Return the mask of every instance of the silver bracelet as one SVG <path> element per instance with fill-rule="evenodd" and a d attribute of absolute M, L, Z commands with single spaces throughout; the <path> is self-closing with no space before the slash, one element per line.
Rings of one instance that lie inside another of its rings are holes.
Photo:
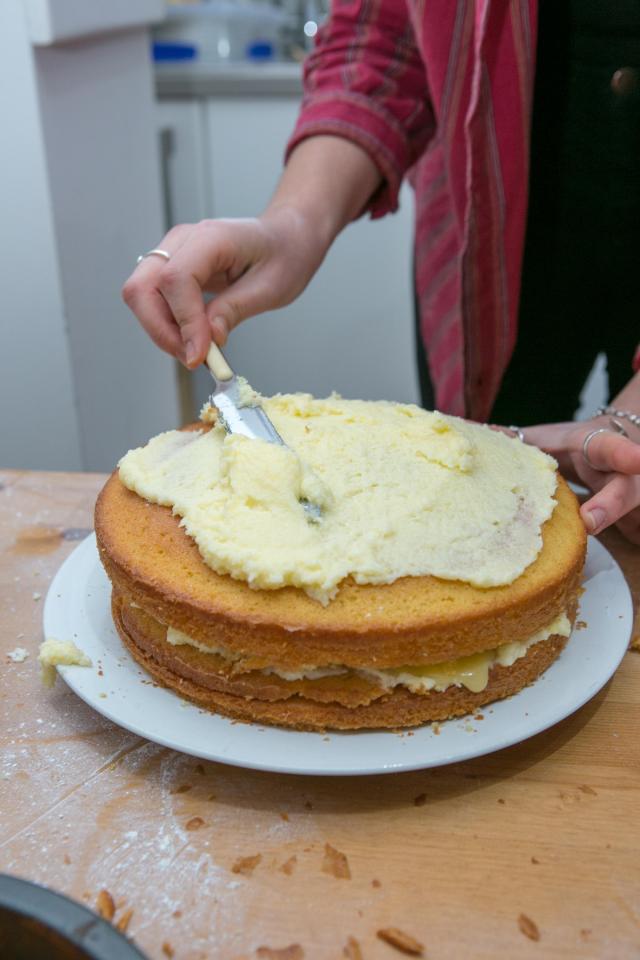
<path fill-rule="evenodd" d="M 629 411 L 624 411 L 609 405 L 604 407 L 602 406 L 597 409 L 593 415 L 593 417 L 604 415 L 608 415 L 613 417 L 626 419 L 635 426 L 640 428 L 640 415 Z"/>

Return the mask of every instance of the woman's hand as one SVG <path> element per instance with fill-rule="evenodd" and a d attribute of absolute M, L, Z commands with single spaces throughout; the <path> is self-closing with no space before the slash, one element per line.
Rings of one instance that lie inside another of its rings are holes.
<path fill-rule="evenodd" d="M 631 542 L 640 544 L 640 441 L 640 429 L 625 420 L 621 421 L 629 435 L 629 439 L 610 429 L 610 416 L 603 416 L 586 421 L 550 424 L 528 427 L 524 430 L 526 442 L 535 444 L 558 460 L 562 474 L 568 479 L 588 487 L 594 493 L 581 507 L 581 514 L 589 533 L 596 535 L 614 522 Z M 587 445 L 588 460 L 584 457 L 583 448 L 586 437 L 599 428 L 607 431 L 594 435 Z"/>
<path fill-rule="evenodd" d="M 302 292 L 322 261 L 328 245 L 318 239 L 317 231 L 312 230 L 298 211 L 281 206 L 255 219 L 236 219 L 204 220 L 199 223 L 179 225 L 170 230 L 157 246 L 171 254 L 168 261 L 157 255 L 147 257 L 141 261 L 124 285 L 123 298 L 155 343 L 191 368 L 203 362 L 212 339 L 223 346 L 230 331 L 245 318 L 288 304 Z M 215 298 L 206 303 L 204 294 L 215 294 Z"/>
<path fill-rule="evenodd" d="M 144 258 L 124 285 L 123 298 L 156 344 L 192 368 L 203 361 L 212 338 L 221 347 L 232 329 L 247 317 L 288 304 L 301 293 L 318 268 L 332 242 L 345 225 L 361 212 L 383 179 L 377 166 L 366 151 L 342 137 L 318 135 L 304 140 L 293 150 L 268 209 L 260 218 L 207 220 L 194 224 L 176 226 L 160 241 L 159 248 L 171 255 L 168 261 L 157 255 Z M 216 294 L 215 299 L 205 302 L 204 294 Z"/>

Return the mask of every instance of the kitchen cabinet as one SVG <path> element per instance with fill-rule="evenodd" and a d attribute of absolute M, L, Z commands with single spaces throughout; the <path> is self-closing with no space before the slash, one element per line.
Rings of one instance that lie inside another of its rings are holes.
<path fill-rule="evenodd" d="M 289 307 L 245 321 L 232 335 L 227 351 L 230 362 L 264 393 L 299 390 L 325 395 L 335 389 L 346 396 L 417 402 L 418 392 L 413 343 L 413 311 L 411 281 L 411 250 L 413 223 L 412 192 L 404 187 L 400 212 L 377 222 L 364 218 L 349 226 L 337 240 L 318 273 L 300 298 Z M 209 79 L 200 71 L 190 83 L 184 69 L 179 80 L 162 75 L 157 113 L 158 134 L 164 158 L 165 207 L 172 222 L 190 222 L 207 217 L 254 216 L 265 207 L 281 170 L 284 148 L 295 122 L 300 101 L 299 76 L 289 92 L 284 92 L 281 76 L 273 94 L 267 89 L 275 74 L 266 71 L 264 85 L 256 67 L 226 75 L 212 70 Z M 191 378 L 194 410 L 204 401 L 211 386 L 206 372 L 200 370 Z"/>
<path fill-rule="evenodd" d="M 205 135 L 205 106 L 197 100 L 187 101 L 161 101 L 156 106 L 156 118 L 163 196 L 163 216 L 165 229 L 178 222 L 194 222 L 204 217 L 210 208 L 210 183 L 208 179 L 207 145 Z"/>
<path fill-rule="evenodd" d="M 180 420 L 175 363 L 157 350 L 139 328 L 120 298 L 120 288 L 141 252 L 151 247 L 161 234 L 159 166 L 155 144 L 152 80 L 146 24 L 163 15 L 162 0 L 141 0 L 133 6 L 125 0 L 99 5 L 59 0 L 3 0 L 0 17 L 4 44 L 0 88 L 0 122 L 5 135 L 0 160 L 3 189 L 2 223 L 5 239 L 0 260 L 0 286 L 3 296 L 3 340 L 0 355 L 0 431 L 3 462 L 21 468 L 110 470 L 125 450 Z"/>

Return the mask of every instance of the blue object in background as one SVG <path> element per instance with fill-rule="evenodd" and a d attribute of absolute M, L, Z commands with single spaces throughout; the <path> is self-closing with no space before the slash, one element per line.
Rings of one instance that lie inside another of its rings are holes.
<path fill-rule="evenodd" d="M 274 59 L 275 50 L 273 44 L 269 41 L 258 40 L 247 45 L 246 52 L 246 56 L 249 60 L 262 62 Z"/>
<path fill-rule="evenodd" d="M 152 45 L 152 57 L 155 62 L 178 61 L 185 61 L 197 59 L 198 54 L 198 50 L 196 46 L 191 44 L 174 42 L 154 42 Z"/>

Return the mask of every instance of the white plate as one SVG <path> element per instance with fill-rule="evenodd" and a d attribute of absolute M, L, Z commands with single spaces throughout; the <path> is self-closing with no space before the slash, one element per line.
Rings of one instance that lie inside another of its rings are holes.
<path fill-rule="evenodd" d="M 632 605 L 629 590 L 618 565 L 600 542 L 590 539 L 579 618 L 587 624 L 574 632 L 561 656 L 536 683 L 510 698 L 484 708 L 482 722 L 467 718 L 440 723 L 438 735 L 430 725 L 414 729 L 411 734 L 376 732 L 317 734 L 239 723 L 214 715 L 153 684 L 121 645 L 110 615 L 110 584 L 99 561 L 93 535 L 77 547 L 57 572 L 48 593 L 44 609 L 44 630 L 47 637 L 73 640 L 92 658 L 94 668 L 62 667 L 58 670 L 69 686 L 90 706 L 119 725 L 143 737 L 191 755 L 238 766 L 295 774 L 356 775 L 404 771 L 438 766 L 493 752 L 533 736 L 571 714 L 597 693 L 615 671 L 627 648 L 632 626 Z"/>

